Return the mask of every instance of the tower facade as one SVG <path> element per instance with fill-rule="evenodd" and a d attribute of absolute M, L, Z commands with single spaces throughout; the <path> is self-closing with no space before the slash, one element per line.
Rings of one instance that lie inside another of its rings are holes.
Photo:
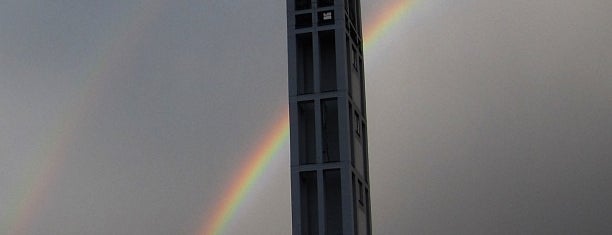
<path fill-rule="evenodd" d="M 371 235 L 370 189 L 368 167 L 367 130 L 361 16 L 359 0 L 287 0 L 288 44 L 288 68 L 291 142 L 291 182 L 293 235 Z"/>

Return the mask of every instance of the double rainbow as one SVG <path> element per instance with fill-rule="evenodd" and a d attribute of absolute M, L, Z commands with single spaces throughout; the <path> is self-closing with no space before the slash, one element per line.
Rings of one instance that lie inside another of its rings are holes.
<path fill-rule="evenodd" d="M 38 212 L 47 193 L 51 189 L 65 159 L 67 149 L 76 137 L 77 127 L 88 111 L 89 103 L 96 99 L 104 85 L 106 72 L 113 70 L 115 57 L 133 46 L 143 34 L 141 29 L 155 20 L 163 7 L 164 0 L 150 0 L 137 7 L 138 14 L 133 14 L 122 27 L 117 30 L 117 35 L 108 47 L 103 48 L 105 52 L 100 57 L 97 64 L 93 66 L 88 77 L 84 79 L 81 97 L 84 98 L 64 116 L 57 125 L 56 131 L 52 133 L 54 142 L 44 143 L 41 151 L 44 156 L 36 170 L 27 181 L 28 187 L 23 189 L 19 194 L 20 201 L 16 203 L 7 221 L 0 222 L 0 232 L 4 234 L 13 235 L 27 234 L 27 228 L 31 225 L 33 218 Z M 214 210 L 206 215 L 197 235 L 218 235 L 222 233 L 242 203 L 254 184 L 278 154 L 279 150 L 288 143 L 289 127 L 288 114 L 285 106 L 278 120 L 268 133 L 263 141 L 252 155 L 248 157 L 247 163 L 241 168 L 228 186 Z M 371 50 L 386 33 L 404 17 L 415 4 L 416 0 L 394 0 L 383 9 L 365 28 L 364 49 Z"/>
<path fill-rule="evenodd" d="M 245 196 L 250 190 L 253 185 L 259 178 L 261 174 L 277 154 L 279 149 L 288 142 L 289 125 L 288 120 L 288 116 L 284 116 L 278 123 L 268 134 L 261 146 L 250 158 L 249 163 L 239 170 L 239 174 L 232 182 L 224 194 L 216 209 L 207 217 L 197 235 L 221 235 L 236 211 L 244 200 Z M 381 37 L 403 18 L 415 4 L 416 0 L 397 0 L 386 6 L 366 28 L 364 42 L 364 49 L 368 50 L 375 46 Z"/>

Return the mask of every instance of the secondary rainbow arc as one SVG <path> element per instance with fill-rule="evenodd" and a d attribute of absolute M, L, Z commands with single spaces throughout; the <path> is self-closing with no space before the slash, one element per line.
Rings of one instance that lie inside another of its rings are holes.
<path fill-rule="evenodd" d="M 40 144 L 40 155 L 37 164 L 33 163 L 30 170 L 31 174 L 17 193 L 19 200 L 8 214 L 8 219 L 0 224 L 0 234 L 15 235 L 27 234 L 36 216 L 44 206 L 44 200 L 48 195 L 62 169 L 68 151 L 77 136 L 78 128 L 85 118 L 87 113 L 91 111 L 90 107 L 104 92 L 106 81 L 105 75 L 115 69 L 119 55 L 129 52 L 144 34 L 144 28 L 155 20 L 161 11 L 166 0 L 153 0 L 134 5 L 129 11 L 133 15 L 127 15 L 123 25 L 119 25 L 110 38 L 109 45 L 101 46 L 95 63 L 91 65 L 87 75 L 83 77 L 75 105 L 67 108 L 65 114 L 60 118 L 55 127 L 49 134 L 48 141 Z"/>
<path fill-rule="evenodd" d="M 260 174 L 272 160 L 279 148 L 288 142 L 289 126 L 288 115 L 286 115 L 278 125 L 270 131 L 258 151 L 250 157 L 250 162 L 244 168 L 238 171 L 239 175 L 232 181 L 223 196 L 216 209 L 207 217 L 197 235 L 221 235 L 230 221 L 252 186 L 257 181 Z M 366 26 L 364 41 L 364 50 L 369 50 L 375 46 L 382 37 L 412 9 L 416 2 L 413 0 L 398 0 L 384 7 L 382 11 L 376 16 L 372 23 Z"/>
<path fill-rule="evenodd" d="M 40 210 L 41 204 L 59 172 L 70 144 L 75 137 L 76 128 L 89 108 L 89 103 L 94 101 L 97 96 L 103 93 L 103 74 L 113 68 L 113 57 L 130 48 L 143 34 L 142 28 L 155 20 L 166 0 L 151 0 L 138 7 L 137 13 L 127 19 L 124 26 L 119 28 L 115 37 L 108 48 L 108 52 L 102 53 L 97 64 L 93 65 L 90 74 L 84 79 L 82 91 L 80 95 L 83 99 L 63 117 L 53 134 L 53 140 L 42 144 L 45 156 L 41 161 L 38 174 L 33 174 L 27 181 L 20 195 L 21 200 L 16 205 L 8 220 L 0 224 L 0 232 L 10 235 L 26 234 L 26 230 L 31 224 L 34 216 Z M 216 209 L 206 217 L 198 234 L 203 235 L 215 235 L 223 232 L 227 224 L 232 218 L 255 182 L 259 179 L 262 173 L 278 153 L 280 149 L 288 143 L 289 129 L 288 115 L 285 108 L 278 122 L 268 133 L 255 154 L 250 156 L 248 162 L 245 166 L 229 185 Z M 397 0 L 383 8 L 370 24 L 366 26 L 364 41 L 364 51 L 372 50 L 382 37 L 412 9 L 417 0 Z"/>

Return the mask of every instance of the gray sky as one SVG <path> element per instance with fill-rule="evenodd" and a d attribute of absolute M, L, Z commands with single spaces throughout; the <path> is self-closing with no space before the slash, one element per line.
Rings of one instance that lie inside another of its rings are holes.
<path fill-rule="evenodd" d="M 285 1 L 241 0 L 228 1 L 162 0 L 0 0 L 0 234 L 65 235 L 98 234 L 195 234 L 211 211 L 240 164 L 254 151 L 287 103 Z M 514 0 L 423 0 L 368 49 L 366 59 L 373 221 L 374 234 L 612 234 L 612 105 L 612 2 L 605 0 Z M 287 146 L 257 182 L 229 224 L 225 234 L 290 234 L 289 154 Z M 364 23 L 374 19 L 391 0 L 362 1 Z M 21 226 L 27 227 L 21 234 L 11 231 Z"/>

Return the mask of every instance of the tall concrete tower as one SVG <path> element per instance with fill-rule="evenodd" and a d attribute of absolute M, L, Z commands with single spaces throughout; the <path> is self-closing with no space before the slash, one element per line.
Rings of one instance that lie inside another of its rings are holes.
<path fill-rule="evenodd" d="M 359 0 L 287 0 L 288 34 L 288 65 L 291 141 L 291 178 L 293 235 L 371 235 L 371 217 L 369 189 L 366 110 L 364 86 L 363 43 Z"/>

